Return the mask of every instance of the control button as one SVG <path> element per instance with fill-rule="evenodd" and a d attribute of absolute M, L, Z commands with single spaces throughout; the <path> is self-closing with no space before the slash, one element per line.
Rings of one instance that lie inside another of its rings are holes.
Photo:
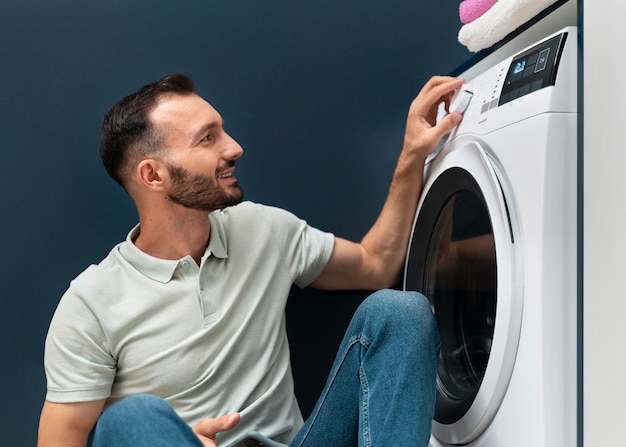
<path fill-rule="evenodd" d="M 530 84 L 526 84 L 526 85 L 521 86 L 519 90 L 519 96 L 521 97 L 526 95 L 526 94 L 530 93 Z"/>
<path fill-rule="evenodd" d="M 534 74 L 535 65 L 534 64 L 532 65 L 527 65 L 523 75 L 523 78 L 525 78 L 533 74 Z"/>
<path fill-rule="evenodd" d="M 536 62 L 538 58 L 539 53 L 535 53 L 529 56 L 527 61 L 527 65 L 534 65 Z"/>
<path fill-rule="evenodd" d="M 539 90 L 543 87 L 543 81 L 544 80 L 540 79 L 535 81 L 530 85 L 530 92 L 533 92 Z"/>
<path fill-rule="evenodd" d="M 452 99 L 450 103 L 449 108 L 450 113 L 457 112 L 464 113 L 468 106 L 473 96 L 473 90 L 471 86 L 467 84 L 463 84 L 458 90 Z"/>
<path fill-rule="evenodd" d="M 534 72 L 536 73 L 541 71 L 544 70 L 547 64 L 550 48 L 545 48 L 547 49 L 542 50 L 539 54 L 536 66 Z"/>
<path fill-rule="evenodd" d="M 512 73 L 507 77 L 506 84 L 509 85 L 517 81 L 523 77 L 523 71 L 519 71 L 521 72 Z"/>

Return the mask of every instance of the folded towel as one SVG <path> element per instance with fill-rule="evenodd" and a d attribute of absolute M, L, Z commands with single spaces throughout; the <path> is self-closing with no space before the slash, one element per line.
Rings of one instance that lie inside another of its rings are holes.
<path fill-rule="evenodd" d="M 460 19 L 463 24 L 467 24 L 472 22 L 481 16 L 491 8 L 498 0 L 465 0 L 460 3 L 459 7 L 459 11 Z"/>
<path fill-rule="evenodd" d="M 552 4 L 558 0 L 498 0 L 492 7 L 481 16 L 472 22 L 462 26 L 458 34 L 458 38 L 459 42 L 467 47 L 471 52 L 476 52 L 494 45 L 520 26 L 525 23 Z"/>

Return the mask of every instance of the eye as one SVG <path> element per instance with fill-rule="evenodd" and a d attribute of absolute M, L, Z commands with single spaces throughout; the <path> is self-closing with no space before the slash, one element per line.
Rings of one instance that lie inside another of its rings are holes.
<path fill-rule="evenodd" d="M 202 142 L 210 142 L 214 141 L 215 137 L 213 134 L 208 134 L 199 141 Z"/>

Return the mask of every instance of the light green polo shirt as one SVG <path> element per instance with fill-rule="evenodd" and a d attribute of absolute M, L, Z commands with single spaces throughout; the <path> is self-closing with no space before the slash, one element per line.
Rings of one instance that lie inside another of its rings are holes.
<path fill-rule="evenodd" d="M 199 267 L 190 256 L 177 260 L 161 260 L 143 253 L 132 242 L 139 233 L 139 225 L 100 264 L 91 266 L 76 278 L 62 298 L 52 320 L 46 342 L 45 365 L 48 383 L 47 400 L 54 402 L 76 402 L 107 399 L 105 408 L 125 397 L 140 393 L 149 393 L 164 397 L 191 426 L 202 419 L 240 411 L 243 419 L 238 427 L 219 441 L 226 442 L 246 430 L 256 429 L 287 444 L 302 424 L 302 418 L 294 395 L 284 311 L 292 283 L 304 288 L 320 274 L 332 254 L 334 237 L 311 227 L 286 211 L 248 202 L 210 214 L 211 228 L 210 242 Z"/>

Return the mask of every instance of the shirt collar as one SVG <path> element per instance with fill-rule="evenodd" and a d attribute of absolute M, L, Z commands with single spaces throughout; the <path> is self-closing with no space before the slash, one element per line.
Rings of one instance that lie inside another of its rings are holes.
<path fill-rule="evenodd" d="M 225 236 L 223 232 L 219 230 L 218 226 L 212 220 L 211 230 L 208 247 L 204 257 L 206 257 L 211 254 L 216 257 L 223 259 L 228 258 L 228 254 L 226 246 Z"/>
<path fill-rule="evenodd" d="M 195 262 L 190 256 L 186 256 L 178 260 L 167 260 L 154 257 L 140 250 L 133 242 L 139 234 L 141 224 L 137 224 L 128 234 L 124 243 L 120 244 L 120 253 L 126 261 L 130 263 L 137 270 L 149 278 L 162 283 L 166 283 L 170 281 L 178 267 L 184 262 Z M 228 257 L 224 242 L 216 230 L 211 232 L 208 246 L 203 257 L 205 259 L 212 255 L 218 258 L 226 258 Z"/>

